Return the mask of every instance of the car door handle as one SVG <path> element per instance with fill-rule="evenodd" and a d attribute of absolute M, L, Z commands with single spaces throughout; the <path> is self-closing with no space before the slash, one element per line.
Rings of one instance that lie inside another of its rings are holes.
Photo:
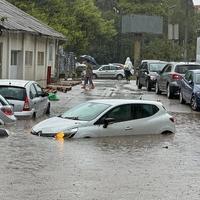
<path fill-rule="evenodd" d="M 132 127 L 126 127 L 125 130 L 132 130 Z"/>

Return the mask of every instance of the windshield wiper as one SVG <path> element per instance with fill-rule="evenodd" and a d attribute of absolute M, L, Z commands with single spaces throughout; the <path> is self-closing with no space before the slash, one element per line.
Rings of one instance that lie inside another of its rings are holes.
<path fill-rule="evenodd" d="M 69 117 L 65 116 L 67 117 L 61 117 L 65 119 L 66 119 L 79 120 L 79 118 L 77 117 Z"/>

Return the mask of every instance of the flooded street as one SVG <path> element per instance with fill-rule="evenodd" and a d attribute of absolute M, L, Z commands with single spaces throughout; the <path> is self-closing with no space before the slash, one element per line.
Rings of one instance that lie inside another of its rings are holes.
<path fill-rule="evenodd" d="M 51 138 L 38 137 L 30 134 L 31 127 L 38 122 L 48 117 L 41 118 L 34 121 L 27 121 L 23 120 L 19 121 L 13 127 L 7 127 L 10 132 L 9 138 L 0 138 L 0 200 L 64 200 L 68 199 L 99 200 L 130 200 L 134 199 L 141 200 L 196 200 L 200 199 L 200 122 L 200 113 L 192 111 L 189 105 L 180 105 L 177 99 L 168 100 L 165 95 L 155 95 L 154 92 L 147 92 L 144 90 L 137 90 L 134 84 L 125 84 L 125 81 L 120 82 L 113 80 L 97 80 L 95 89 L 91 91 L 84 91 L 80 90 L 80 85 L 73 87 L 71 92 L 65 93 L 58 93 L 60 101 L 52 102 L 52 109 L 51 116 L 57 115 L 80 102 L 84 102 L 87 100 L 101 98 L 129 98 L 158 99 L 163 102 L 164 106 L 175 116 L 177 134 L 162 136 L 164 135 L 120 137 L 113 137 L 84 139 L 58 140 Z"/>

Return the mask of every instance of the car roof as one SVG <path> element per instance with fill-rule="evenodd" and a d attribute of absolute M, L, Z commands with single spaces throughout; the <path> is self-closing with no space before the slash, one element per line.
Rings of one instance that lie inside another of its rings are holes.
<path fill-rule="evenodd" d="M 90 102 L 101 103 L 108 104 L 113 106 L 125 104 L 135 103 L 142 104 L 153 104 L 159 106 L 163 105 L 162 104 L 161 102 L 149 100 L 145 100 L 129 99 L 98 99 L 94 100 L 87 101 Z"/>
<path fill-rule="evenodd" d="M 170 64 L 177 65 L 200 65 L 200 63 L 194 62 L 169 62 Z"/>
<path fill-rule="evenodd" d="M 148 63 L 169 63 L 167 61 L 157 60 L 142 60 L 141 63 L 147 62 Z"/>
<path fill-rule="evenodd" d="M 6 86 L 4 85 L 8 86 L 7 85 L 11 86 L 24 87 L 25 87 L 28 83 L 33 82 L 35 81 L 23 80 L 7 79 L 1 79 L 0 82 L 0 86 Z"/>

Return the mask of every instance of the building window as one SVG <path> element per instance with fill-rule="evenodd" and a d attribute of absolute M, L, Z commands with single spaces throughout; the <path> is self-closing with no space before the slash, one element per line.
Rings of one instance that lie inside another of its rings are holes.
<path fill-rule="evenodd" d="M 12 50 L 11 53 L 11 65 L 17 65 L 17 63 L 18 51 L 14 50 Z"/>
<path fill-rule="evenodd" d="M 25 54 L 25 65 L 32 66 L 33 54 L 33 52 L 31 51 L 26 51 Z"/>
<path fill-rule="evenodd" d="M 53 59 L 53 44 L 50 44 L 49 47 L 49 61 L 52 61 Z"/>
<path fill-rule="evenodd" d="M 38 60 L 37 64 L 40 65 L 44 65 L 44 52 L 38 52 Z"/>

